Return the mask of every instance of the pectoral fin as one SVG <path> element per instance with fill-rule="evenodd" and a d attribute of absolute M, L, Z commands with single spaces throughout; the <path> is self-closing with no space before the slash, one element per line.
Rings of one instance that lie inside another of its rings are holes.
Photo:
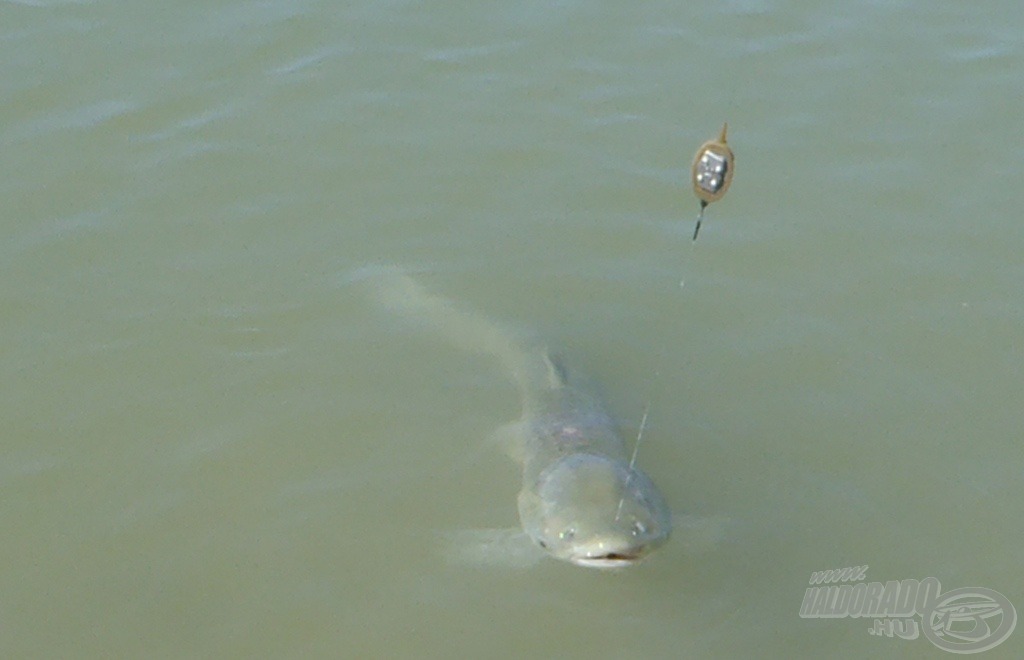
<path fill-rule="evenodd" d="M 489 567 L 504 567 L 524 569 L 534 566 L 545 558 L 546 554 L 519 528 L 479 529 L 461 530 L 444 534 L 444 554 L 450 563 Z"/>
<path fill-rule="evenodd" d="M 685 514 L 673 514 L 672 518 L 673 530 L 673 539 L 680 543 L 689 554 L 702 554 L 714 551 L 726 542 L 731 533 L 734 526 L 733 520 L 725 516 L 718 515 L 704 516 Z"/>
<path fill-rule="evenodd" d="M 518 420 L 501 426 L 490 434 L 487 443 L 499 449 L 519 464 L 523 463 L 525 459 L 528 426 L 523 421 Z"/>

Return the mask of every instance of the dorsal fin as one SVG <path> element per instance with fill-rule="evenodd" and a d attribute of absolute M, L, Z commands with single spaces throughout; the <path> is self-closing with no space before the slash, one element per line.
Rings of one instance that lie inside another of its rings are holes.
<path fill-rule="evenodd" d="M 545 350 L 544 355 L 545 364 L 548 368 L 548 381 L 549 385 L 552 389 L 563 387 L 568 384 L 568 373 L 560 357 Z"/>

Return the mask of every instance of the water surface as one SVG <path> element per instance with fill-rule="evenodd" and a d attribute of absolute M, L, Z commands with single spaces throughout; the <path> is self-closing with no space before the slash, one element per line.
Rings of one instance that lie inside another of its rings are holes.
<path fill-rule="evenodd" d="M 939 577 L 945 589 L 987 586 L 1024 608 L 1021 572 L 1024 289 L 1020 116 L 1024 13 L 1018 3 L 734 1 L 715 3 L 522 2 L 511 4 L 290 1 L 151 2 L 9 0 L 0 6 L 0 293 L 3 442 L 0 446 L 0 648 L 6 657 L 558 656 L 563 657 L 935 657 L 930 642 L 871 637 L 869 619 L 801 620 L 799 606 L 812 571 L 867 564 L 869 580 Z M 711 540 L 683 529 L 644 566 L 610 575 L 548 561 L 526 571 L 453 562 L 442 539 L 462 529 L 516 525 L 517 470 L 483 440 L 519 412 L 512 384 L 489 360 L 464 353 L 375 308 L 352 273 L 365 264 L 400 264 L 429 286 L 505 323 L 541 333 L 598 382 L 630 437 L 647 402 L 652 412 L 639 460 L 678 512 L 729 523 Z M 691 154 L 728 119 L 738 170 L 728 197 L 710 207 L 698 243 L 689 242 L 698 205 L 687 183 Z M 1020 656 L 1019 631 L 989 655 Z"/>

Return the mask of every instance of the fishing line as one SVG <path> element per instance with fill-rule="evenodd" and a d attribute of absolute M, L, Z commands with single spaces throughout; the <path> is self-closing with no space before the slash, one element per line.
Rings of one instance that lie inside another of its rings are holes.
<path fill-rule="evenodd" d="M 650 401 L 648 401 L 645 407 L 634 448 L 629 465 L 629 469 L 626 482 L 623 490 L 627 492 L 634 472 L 635 461 L 637 457 L 641 439 L 646 425 L 650 407 Z M 614 521 L 619 520 L 625 497 L 625 492 L 618 505 Z"/>

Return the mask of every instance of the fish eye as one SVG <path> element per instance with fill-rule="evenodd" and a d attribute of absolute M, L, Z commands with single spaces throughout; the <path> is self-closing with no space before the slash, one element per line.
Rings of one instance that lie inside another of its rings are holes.
<path fill-rule="evenodd" d="M 647 529 L 646 525 L 640 521 L 634 521 L 632 528 L 632 532 L 633 536 L 638 536 L 646 533 Z"/>
<path fill-rule="evenodd" d="M 563 541 L 571 541 L 575 536 L 576 532 L 574 528 L 568 528 L 559 533 L 559 538 Z"/>

